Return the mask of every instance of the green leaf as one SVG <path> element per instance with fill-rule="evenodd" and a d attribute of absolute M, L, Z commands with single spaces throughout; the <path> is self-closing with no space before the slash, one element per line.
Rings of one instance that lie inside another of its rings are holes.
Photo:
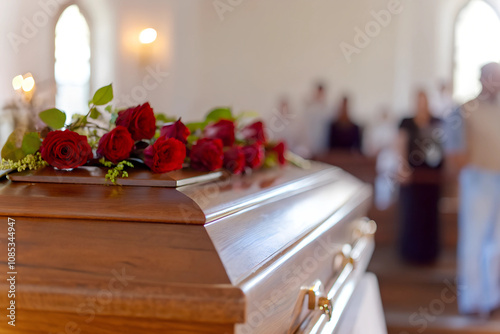
<path fill-rule="evenodd" d="M 96 108 L 92 108 L 90 112 L 90 118 L 94 119 L 98 119 L 101 115 L 101 111 L 100 113 Z"/>
<path fill-rule="evenodd" d="M 110 123 L 109 121 L 110 125 L 115 125 L 116 121 L 118 117 L 118 113 L 113 113 L 111 114 Z"/>
<path fill-rule="evenodd" d="M 22 151 L 27 155 L 36 153 L 39 149 L 41 145 L 41 141 L 39 136 L 37 132 L 33 132 L 29 133 L 25 133 L 23 138 L 22 145 Z"/>
<path fill-rule="evenodd" d="M 195 122 L 191 123 L 188 123 L 184 125 L 189 129 L 191 133 L 194 133 L 199 130 L 203 131 L 206 126 L 209 123 L 207 122 Z"/>
<path fill-rule="evenodd" d="M 93 104 L 98 106 L 107 104 L 108 103 L 113 99 L 113 93 L 112 84 L 105 86 L 97 90 L 93 97 L 91 101 Z"/>
<path fill-rule="evenodd" d="M 222 119 L 230 120 L 234 120 L 231 109 L 229 108 L 217 108 L 211 111 L 210 111 L 206 117 L 206 122 L 216 122 Z"/>
<path fill-rule="evenodd" d="M 270 168 L 274 167 L 278 165 L 278 156 L 276 152 L 272 151 L 270 152 L 266 152 L 266 154 L 264 162 L 264 167 L 269 168 Z"/>
<path fill-rule="evenodd" d="M 78 120 L 78 119 L 82 118 L 86 116 L 85 114 L 81 114 L 75 113 L 77 114 L 73 114 L 72 117 L 71 121 L 73 122 Z"/>
<path fill-rule="evenodd" d="M 238 120 L 244 119 L 248 119 L 259 118 L 260 116 L 261 115 L 257 112 L 253 111 L 244 111 L 237 115 L 236 118 Z"/>
<path fill-rule="evenodd" d="M 66 114 L 60 110 L 55 108 L 53 108 L 41 112 L 39 115 L 40 119 L 46 124 L 50 127 L 54 129 L 58 129 L 62 128 L 65 124 L 66 120 Z"/>
<path fill-rule="evenodd" d="M 1 154 L 2 158 L 7 160 L 11 160 L 15 162 L 19 161 L 27 155 L 23 152 L 22 145 L 23 131 L 20 129 L 15 129 L 9 136 L 7 140 L 2 149 Z"/>
<path fill-rule="evenodd" d="M 195 135 L 189 135 L 187 138 L 187 140 L 188 144 L 192 145 L 193 144 L 199 139 L 199 137 Z"/>
<path fill-rule="evenodd" d="M 169 123 L 174 122 L 178 119 L 177 118 L 171 117 L 166 116 L 165 114 L 157 113 L 155 115 L 156 121 L 162 122 L 165 123 Z"/>
<path fill-rule="evenodd" d="M 113 109 L 112 105 L 109 105 L 105 107 L 105 111 L 106 111 L 110 113 L 112 113 Z"/>

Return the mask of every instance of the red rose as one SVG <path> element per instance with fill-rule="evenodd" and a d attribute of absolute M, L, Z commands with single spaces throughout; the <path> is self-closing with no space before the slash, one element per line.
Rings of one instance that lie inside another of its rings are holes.
<path fill-rule="evenodd" d="M 127 129 L 123 126 L 117 126 L 116 128 L 109 132 L 103 135 L 99 141 L 97 152 L 98 155 L 104 157 L 108 160 L 115 163 L 128 159 L 132 150 L 134 147 L 134 141 L 131 135 Z"/>
<path fill-rule="evenodd" d="M 160 137 L 154 144 L 147 147 L 144 151 L 144 163 L 155 173 L 164 173 L 181 169 L 186 155 L 186 148 L 184 144 L 175 138 L 170 138 Z"/>
<path fill-rule="evenodd" d="M 133 140 L 136 141 L 143 139 L 151 139 L 155 135 L 156 129 L 156 119 L 153 110 L 147 102 L 145 104 L 119 112 L 118 117 L 115 123 L 118 125 L 126 127 L 132 136 Z"/>
<path fill-rule="evenodd" d="M 281 165 L 285 165 L 286 163 L 285 155 L 286 149 L 286 145 L 284 142 L 280 142 L 269 150 L 276 153 L 278 160 L 279 164 Z"/>
<path fill-rule="evenodd" d="M 79 135 L 78 133 L 68 130 L 63 131 L 58 130 L 49 132 L 43 141 L 40 150 L 42 158 L 50 165 L 59 169 L 72 169 L 84 165 L 89 160 L 93 158 L 92 150 L 87 140 L 86 136 Z"/>
<path fill-rule="evenodd" d="M 162 127 L 160 136 L 163 137 L 170 138 L 174 138 L 180 141 L 185 144 L 187 143 L 187 138 L 190 134 L 190 130 L 182 123 L 180 119 L 174 123 L 169 124 Z"/>
<path fill-rule="evenodd" d="M 224 146 L 233 146 L 235 139 L 235 126 L 233 121 L 227 120 L 222 119 L 215 123 L 206 127 L 204 131 L 204 137 L 212 139 L 221 139 Z"/>
<path fill-rule="evenodd" d="M 246 163 L 245 156 L 241 147 L 235 146 L 230 148 L 224 152 L 224 157 L 223 166 L 233 174 L 240 174 L 244 170 Z"/>
<path fill-rule="evenodd" d="M 266 142 L 266 138 L 265 133 L 264 126 L 263 122 L 259 121 L 245 127 L 242 131 L 242 134 L 245 139 L 253 142 L 264 143 Z"/>
<path fill-rule="evenodd" d="M 192 147 L 190 155 L 191 161 L 191 168 L 202 171 L 211 171 L 216 170 L 222 168 L 224 155 L 223 152 L 223 142 L 219 139 L 209 139 L 205 138 L 197 141 L 197 143 Z"/>
<path fill-rule="evenodd" d="M 245 156 L 246 163 L 246 167 L 247 166 L 253 169 L 258 168 L 263 164 L 264 160 L 264 149 L 262 145 L 258 143 L 253 143 L 255 144 L 244 146 L 242 149 Z"/>

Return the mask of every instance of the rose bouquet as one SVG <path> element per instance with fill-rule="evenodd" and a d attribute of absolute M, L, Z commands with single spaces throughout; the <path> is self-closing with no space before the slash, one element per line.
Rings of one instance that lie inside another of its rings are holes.
<path fill-rule="evenodd" d="M 85 115 L 79 115 L 66 125 L 66 114 L 56 108 L 43 111 L 38 115 L 47 126 L 41 131 L 24 131 L 17 129 L 12 133 L 2 150 L 2 169 L 14 169 L 18 171 L 42 168 L 48 166 L 62 170 L 69 170 L 86 165 L 101 165 L 109 168 L 106 178 L 116 184 L 116 177 L 127 177 L 126 168 L 132 168 L 138 163 L 146 166 L 154 173 L 165 173 L 185 168 L 209 172 L 223 168 L 234 174 L 239 174 L 266 166 L 284 165 L 286 149 L 285 142 L 273 143 L 267 140 L 264 123 L 260 121 L 248 122 L 244 114 L 235 117 L 230 108 L 218 108 L 210 111 L 203 121 L 184 124 L 181 119 L 173 119 L 161 114 L 155 114 L 149 103 L 122 110 L 118 110 L 109 105 L 113 98 L 112 84 L 98 90 L 89 103 L 89 112 Z"/>

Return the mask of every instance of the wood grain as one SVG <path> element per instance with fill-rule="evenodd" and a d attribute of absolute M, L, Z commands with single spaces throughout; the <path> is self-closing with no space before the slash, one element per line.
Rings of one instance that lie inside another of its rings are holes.
<path fill-rule="evenodd" d="M 341 212 L 341 209 L 347 207 L 351 203 L 355 207 L 371 196 L 370 188 L 361 183 L 351 182 L 347 179 L 341 178 L 338 173 L 336 178 L 332 179 L 330 183 L 302 193 L 271 203 L 263 203 L 243 212 L 225 217 L 207 225 L 207 230 L 217 249 L 222 261 L 233 284 L 237 284 L 282 251 L 327 220 L 331 216 L 337 213 L 339 223 L 348 212 Z M 339 237 L 345 236 L 339 232 Z"/>
<path fill-rule="evenodd" d="M 0 181 L 0 268 L 6 267 L 7 217 L 16 219 L 19 325 L 15 333 L 64 332 L 64 325 L 71 320 L 81 325 L 82 332 L 95 333 L 284 333 L 290 325 L 290 317 L 301 284 L 309 284 L 312 279 L 326 280 L 332 276 L 333 254 L 326 254 L 306 276 L 293 272 L 316 255 L 315 248 L 328 242 L 335 250 L 352 239 L 353 221 L 365 214 L 370 201 L 371 191 L 369 187 L 337 168 L 313 162 L 310 170 L 303 170 L 292 167 L 274 169 L 204 184 L 175 188 L 141 187 L 114 187 L 99 185 L 78 185 Z M 85 307 L 93 301 L 97 316 L 87 323 Z M 7 305 L 6 284 L 0 281 L 0 305 Z M 277 307 L 267 314 L 266 300 L 278 298 Z M 265 319 L 254 327 L 256 312 L 265 313 Z M 130 277 L 125 283 L 117 277 Z M 0 327 L 2 333 L 12 329 Z"/>
<path fill-rule="evenodd" d="M 344 173 L 338 168 L 325 164 L 313 162 L 309 169 L 302 169 L 291 166 L 264 170 L 249 175 L 235 176 L 204 185 L 180 187 L 178 190 L 193 199 L 200 207 L 206 215 L 207 223 L 234 213 L 270 202 L 279 200 L 300 193 L 304 193 L 312 189 L 335 182 L 341 177 L 346 177 L 350 182 L 357 183 L 360 182 Z"/>
<path fill-rule="evenodd" d="M 38 312 L 27 310 L 19 310 L 15 327 L 9 326 L 6 321 L 0 322 L 0 333 L 5 334 L 104 334 L 194 334 L 234 334 L 234 326 L 226 324 L 200 323 L 185 323 L 169 321 L 164 321 L 156 319 L 145 319 L 130 317 L 121 317 L 105 316 L 97 314 L 92 321 L 86 322 L 87 318 L 74 313 L 42 312 Z"/>
<path fill-rule="evenodd" d="M 266 265 L 249 277 L 239 285 L 249 300 L 253 301 L 247 305 L 246 323 L 238 325 L 236 333 L 286 333 L 293 324 L 292 319 L 293 311 L 298 300 L 301 287 L 309 288 L 319 279 L 322 283 L 325 292 L 333 285 L 336 272 L 334 258 L 346 243 L 350 244 L 354 241 L 353 234 L 354 224 L 358 218 L 366 212 L 366 206 L 370 199 L 365 198 L 362 204 L 354 206 L 339 214 L 341 217 L 333 217 L 278 254 Z M 372 243 L 356 267 L 355 272 L 347 285 L 354 285 L 364 272 L 373 251 Z M 304 320 L 311 312 L 305 307 L 299 320 Z"/>
<path fill-rule="evenodd" d="M 19 217 L 34 217 L 80 219 L 92 219 L 104 221 L 124 221 L 193 224 L 203 225 L 205 221 L 205 216 L 196 203 L 186 196 L 172 188 L 132 187 L 107 186 L 103 185 L 77 185 L 40 183 L 10 182 L 4 180 L 0 185 L 0 215 L 9 215 Z"/>
<path fill-rule="evenodd" d="M 160 319 L 225 323 L 240 322 L 244 320 L 244 296 L 238 288 L 231 285 L 216 251 L 203 226 L 164 224 L 105 223 L 88 221 L 50 220 L 16 217 L 17 269 L 19 280 L 17 299 L 23 309 L 73 313 L 89 299 L 103 298 L 101 314 L 156 318 Z M 7 237 L 7 219 L 3 218 L 0 226 L 2 233 L 0 239 L 3 245 Z M 1 260 L 0 267 L 6 268 L 7 247 L 1 247 L 0 252 Z M 0 302 L 5 305 L 7 293 L 0 293 Z M 0 291 L 6 291 L 6 282 L 0 285 Z"/>
<path fill-rule="evenodd" d="M 211 181 L 218 179 L 224 175 L 224 171 L 202 172 L 188 169 L 184 169 L 161 174 L 153 173 L 148 169 L 140 166 L 135 168 L 129 168 L 127 171 L 129 175 L 127 178 L 119 178 L 118 183 L 123 186 L 167 187 L 173 188 L 184 185 L 201 183 Z M 52 167 L 47 167 L 37 170 L 27 170 L 22 172 L 9 174 L 9 177 L 12 181 L 42 183 L 77 184 L 97 185 L 110 184 L 105 178 L 108 168 L 104 167 L 88 166 L 83 166 L 69 171 L 65 171 L 57 170 Z"/>

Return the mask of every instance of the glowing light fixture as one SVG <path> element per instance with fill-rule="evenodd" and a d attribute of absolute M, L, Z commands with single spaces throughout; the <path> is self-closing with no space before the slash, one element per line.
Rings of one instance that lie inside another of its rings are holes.
<path fill-rule="evenodd" d="M 29 92 L 33 89 L 35 85 L 35 81 L 32 75 L 30 74 L 26 74 L 22 82 L 22 88 L 24 92 Z"/>
<path fill-rule="evenodd" d="M 14 77 L 12 81 L 12 85 L 15 91 L 21 89 L 23 81 L 23 77 L 22 75 L 18 75 Z"/>
<path fill-rule="evenodd" d="M 157 36 L 157 32 L 155 29 L 151 28 L 147 28 L 147 29 L 142 30 L 139 36 L 139 39 L 142 44 L 148 44 L 152 43 L 156 40 Z"/>

